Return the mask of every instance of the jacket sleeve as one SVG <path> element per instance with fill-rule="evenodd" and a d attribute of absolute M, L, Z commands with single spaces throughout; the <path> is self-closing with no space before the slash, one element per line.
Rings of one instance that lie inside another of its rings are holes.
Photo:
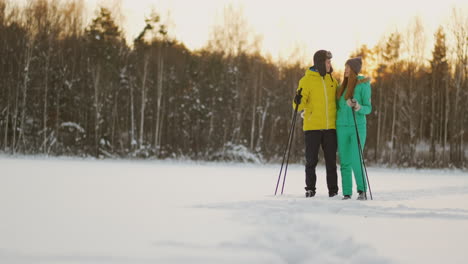
<path fill-rule="evenodd" d="M 303 111 L 304 107 L 306 104 L 308 100 L 309 94 L 308 95 L 308 90 L 303 87 L 303 85 L 302 78 L 299 82 L 299 83 L 298 87 L 294 96 L 296 95 L 298 91 L 302 88 L 301 96 L 302 95 L 301 103 L 298 108 L 298 112 L 299 112 Z M 296 105 L 293 97 L 293 101 L 292 104 L 294 110 L 296 106 Z"/>
<path fill-rule="evenodd" d="M 371 89 L 370 82 L 366 82 L 363 86 L 364 86 L 362 90 L 361 91 L 361 101 L 363 102 L 359 102 L 361 105 L 361 109 L 356 113 L 364 114 L 362 115 L 367 115 L 371 113 L 372 109 L 371 100 Z"/>

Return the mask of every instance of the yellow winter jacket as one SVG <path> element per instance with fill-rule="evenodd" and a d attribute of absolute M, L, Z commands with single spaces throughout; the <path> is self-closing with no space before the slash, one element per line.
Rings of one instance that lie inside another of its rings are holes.
<path fill-rule="evenodd" d="M 327 74 L 322 78 L 318 72 L 308 69 L 299 82 L 297 91 L 302 88 L 302 99 L 298 109 L 299 112 L 304 110 L 303 121 L 303 131 L 312 130 L 336 129 L 336 101 L 335 96 L 338 83 L 336 79 L 332 78 L 330 74 Z M 295 109 L 296 105 L 293 101 L 293 108 Z"/>

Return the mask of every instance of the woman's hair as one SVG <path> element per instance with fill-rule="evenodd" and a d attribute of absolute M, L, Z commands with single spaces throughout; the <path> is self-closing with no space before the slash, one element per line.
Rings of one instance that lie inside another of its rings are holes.
<path fill-rule="evenodd" d="M 341 85 L 340 89 L 337 90 L 337 94 L 336 95 L 338 100 L 341 97 L 345 89 L 348 88 L 345 95 L 345 100 L 349 99 L 353 96 L 356 84 L 357 84 L 357 75 L 349 66 L 349 75 L 348 77 L 344 77 L 344 79 Z"/>

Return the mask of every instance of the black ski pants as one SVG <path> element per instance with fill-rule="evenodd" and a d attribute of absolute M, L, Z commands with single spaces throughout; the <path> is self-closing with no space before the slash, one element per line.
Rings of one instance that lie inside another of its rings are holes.
<path fill-rule="evenodd" d="M 316 189 L 316 166 L 318 162 L 318 156 L 320 145 L 323 151 L 326 165 L 327 183 L 329 194 L 333 194 L 338 193 L 337 172 L 336 158 L 337 148 L 337 137 L 335 129 L 330 129 L 328 130 L 315 130 L 305 131 L 305 147 L 306 165 L 305 167 L 306 177 L 305 181 L 306 185 L 305 189 L 315 191 Z"/>

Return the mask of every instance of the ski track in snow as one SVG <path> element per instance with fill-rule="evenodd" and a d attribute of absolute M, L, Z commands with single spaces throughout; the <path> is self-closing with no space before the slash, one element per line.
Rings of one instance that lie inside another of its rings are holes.
<path fill-rule="evenodd" d="M 251 201 L 228 204 L 222 204 L 200 205 L 196 207 L 205 208 L 230 210 L 246 211 L 252 211 L 256 212 L 260 211 L 260 215 L 266 214 L 272 211 L 284 211 L 290 213 L 312 214 L 323 213 L 341 215 L 345 214 L 347 215 L 367 217 L 385 217 L 408 218 L 427 218 L 453 220 L 468 220 L 468 210 L 453 208 L 446 208 L 436 209 L 411 207 L 401 204 L 394 207 L 388 206 L 383 206 L 371 204 L 373 202 L 337 201 L 335 198 L 332 202 L 324 199 L 316 199 L 312 201 L 302 201 L 311 199 L 289 199 L 281 202 L 268 200 L 262 201 Z"/>
<path fill-rule="evenodd" d="M 391 191 L 393 192 L 385 191 L 379 192 L 377 199 L 380 201 L 397 201 L 410 200 L 428 197 L 446 196 L 449 195 L 465 194 L 468 193 L 468 185 L 463 186 L 452 186 L 444 187 L 429 189 L 416 189 L 408 191 Z"/>
<path fill-rule="evenodd" d="M 275 255 L 285 263 L 393 263 L 384 257 L 378 256 L 372 247 L 356 242 L 349 236 L 344 235 L 333 229 L 309 218 L 310 214 L 319 213 L 337 213 L 346 209 L 351 203 L 336 201 L 312 201 L 312 199 L 288 199 L 254 201 L 200 205 L 195 207 L 222 210 L 234 210 L 233 219 L 241 219 L 247 225 L 256 226 L 255 233 L 241 241 L 229 243 L 225 246 L 240 248 L 253 248 L 258 251 Z M 339 205 L 329 209 L 329 205 Z"/>
<path fill-rule="evenodd" d="M 286 263 L 309 263 L 308 260 L 312 260 L 316 263 L 394 263 L 393 260 L 378 256 L 371 246 L 358 243 L 351 238 L 332 230 L 328 226 L 320 224 L 315 215 L 326 214 L 336 215 L 337 218 L 343 215 L 362 217 L 423 219 L 468 220 L 468 210 L 456 208 L 431 208 L 413 207 L 400 203 L 395 206 L 382 204 L 431 197 L 456 195 L 468 193 L 468 185 L 404 191 L 380 192 L 374 197 L 378 204 L 373 201 L 342 201 L 341 196 L 333 198 L 323 197 L 306 198 L 297 195 L 267 196 L 267 200 L 247 201 L 224 203 L 199 204 L 194 208 L 201 208 L 234 211 L 233 219 L 241 219 L 247 225 L 259 227 L 251 237 L 246 237 L 244 241 L 229 244 L 230 246 L 250 248 L 254 245 L 258 251 L 264 251 L 276 255 Z"/>
<path fill-rule="evenodd" d="M 341 201 L 341 197 L 331 199 L 324 197 L 304 198 L 287 195 L 278 199 L 270 200 L 247 201 L 228 203 L 197 204 L 194 208 L 202 208 L 220 210 L 230 210 L 234 212 L 233 219 L 241 219 L 245 224 L 258 227 L 253 235 L 235 243 L 230 243 L 223 246 L 247 248 L 255 247 L 259 251 L 263 251 L 275 255 L 286 263 L 309 263 L 308 260 L 312 260 L 316 263 L 394 263 L 393 261 L 377 255 L 374 249 L 370 246 L 358 243 L 348 236 L 341 234 L 327 226 L 319 223 L 313 215 L 330 214 L 337 216 L 346 215 L 361 217 L 400 218 L 423 218 L 453 220 L 468 220 L 468 210 L 462 209 L 446 208 L 436 209 L 412 207 L 401 204 L 394 206 L 387 206 L 377 205 L 370 201 Z M 383 193 L 376 197 L 379 201 L 400 201 L 412 196 L 424 197 L 433 195 L 436 191 L 421 190 L 410 194 L 406 192 L 387 194 Z M 443 193 L 448 194 L 468 193 L 468 186 L 444 188 Z"/>

